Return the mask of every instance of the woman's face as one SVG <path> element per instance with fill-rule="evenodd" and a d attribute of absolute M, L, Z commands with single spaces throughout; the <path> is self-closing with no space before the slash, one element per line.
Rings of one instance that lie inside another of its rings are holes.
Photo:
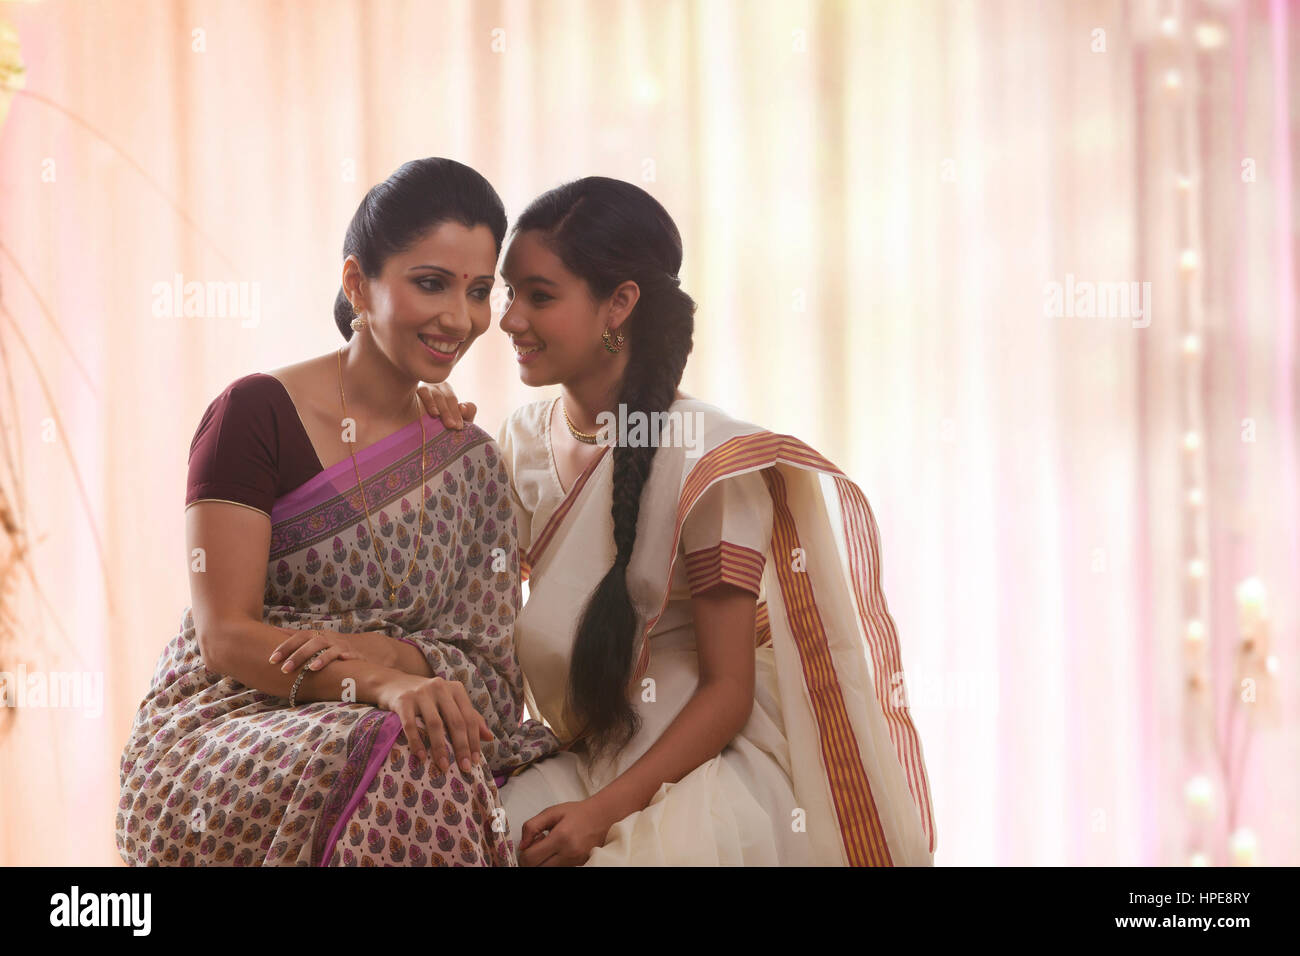
<path fill-rule="evenodd" d="M 522 382 L 533 387 L 562 383 L 570 384 L 597 371 L 610 371 L 625 355 L 610 354 L 602 343 L 602 333 L 608 326 L 615 333 L 636 301 L 636 286 L 629 282 L 631 301 L 622 286 L 609 300 L 597 301 L 585 280 L 572 273 L 534 230 L 518 233 L 510 243 L 500 271 L 510 298 L 499 325 L 512 339 Z"/>
<path fill-rule="evenodd" d="M 345 265 L 344 288 L 354 305 L 364 305 L 370 335 L 391 363 L 413 381 L 443 382 L 472 343 L 488 328 L 491 320 L 490 298 L 496 262 L 496 247 L 493 234 L 485 224 L 470 228 L 451 221 L 433 227 L 405 250 L 389 257 L 376 278 L 365 278 L 353 257 Z"/>

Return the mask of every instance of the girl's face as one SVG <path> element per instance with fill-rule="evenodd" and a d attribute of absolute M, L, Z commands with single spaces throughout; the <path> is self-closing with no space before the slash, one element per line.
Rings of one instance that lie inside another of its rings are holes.
<path fill-rule="evenodd" d="M 354 305 L 363 305 L 369 324 L 368 333 L 395 368 L 413 381 L 442 382 L 475 339 L 488 329 L 491 318 L 490 295 L 494 280 L 496 246 L 492 231 L 484 224 L 470 228 L 454 222 L 444 222 L 431 229 L 408 248 L 389 257 L 376 278 L 365 277 L 354 257 L 348 257 L 344 272 L 344 290 Z"/>
<path fill-rule="evenodd" d="M 534 230 L 516 234 L 503 261 L 501 273 L 510 297 L 499 326 L 511 337 L 523 383 L 535 387 L 561 383 L 570 384 L 594 374 L 620 374 L 628 353 L 609 353 L 602 343 L 602 332 L 608 327 L 614 335 L 637 300 L 638 290 L 633 282 L 623 283 L 608 300 L 597 301 L 585 280 L 572 273 Z"/>

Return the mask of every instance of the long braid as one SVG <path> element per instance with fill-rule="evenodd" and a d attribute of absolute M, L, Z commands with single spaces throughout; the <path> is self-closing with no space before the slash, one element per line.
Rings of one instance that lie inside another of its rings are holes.
<path fill-rule="evenodd" d="M 571 272 L 585 280 L 596 299 L 608 298 L 623 281 L 634 280 L 640 292 L 636 303 L 625 323 L 628 359 L 616 400 L 628 416 L 643 415 L 650 424 L 671 406 L 692 346 L 695 302 L 679 285 L 682 239 L 668 212 L 649 194 L 632 184 L 603 177 L 586 177 L 549 190 L 530 203 L 515 225 L 515 233 L 537 229 Z M 657 449 L 657 436 L 648 435 L 645 447 L 616 446 L 613 450 L 613 489 L 611 505 L 615 559 L 587 601 L 579 622 L 570 664 L 567 709 L 593 760 L 622 748 L 640 727 L 629 693 L 641 624 L 629 593 L 626 575 L 634 551 L 641 498 Z"/>
<path fill-rule="evenodd" d="M 607 751 L 620 748 L 639 730 L 639 719 L 627 696 L 641 624 L 627 588 L 626 573 L 634 548 L 642 493 L 657 450 L 657 440 L 649 435 L 643 446 L 614 446 L 612 511 L 615 561 L 590 598 L 579 624 L 571 662 L 568 704 L 571 713 L 590 729 L 585 743 L 592 758 L 597 760 Z M 630 419 L 639 412 L 647 422 L 655 422 L 654 413 L 669 410 L 692 346 L 694 302 L 666 274 L 653 289 L 645 289 L 637 306 L 642 321 L 629 321 L 628 346 L 632 356 L 625 372 L 618 399 Z M 623 681 L 610 681 L 610 672 L 624 675 Z"/>

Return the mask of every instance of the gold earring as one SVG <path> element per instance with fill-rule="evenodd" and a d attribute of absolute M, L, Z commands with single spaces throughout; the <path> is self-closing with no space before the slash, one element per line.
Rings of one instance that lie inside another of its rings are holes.
<path fill-rule="evenodd" d="M 614 353 L 621 351 L 625 341 L 625 337 L 621 332 L 616 334 L 611 342 L 611 336 L 610 331 L 607 327 L 602 334 L 602 339 L 605 347 L 609 352 Z"/>
<path fill-rule="evenodd" d="M 355 318 L 350 322 L 351 328 L 355 331 L 360 331 L 368 327 L 368 323 L 362 316 L 362 312 L 358 310 L 355 313 Z"/>

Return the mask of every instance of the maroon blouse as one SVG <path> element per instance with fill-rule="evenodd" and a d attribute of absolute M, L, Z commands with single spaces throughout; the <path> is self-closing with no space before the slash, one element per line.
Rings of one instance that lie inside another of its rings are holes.
<path fill-rule="evenodd" d="M 285 386 L 273 376 L 255 372 L 236 380 L 207 407 L 192 441 L 189 455 L 186 506 L 200 500 L 213 499 L 244 504 L 270 515 L 274 501 L 324 470 Z"/>

